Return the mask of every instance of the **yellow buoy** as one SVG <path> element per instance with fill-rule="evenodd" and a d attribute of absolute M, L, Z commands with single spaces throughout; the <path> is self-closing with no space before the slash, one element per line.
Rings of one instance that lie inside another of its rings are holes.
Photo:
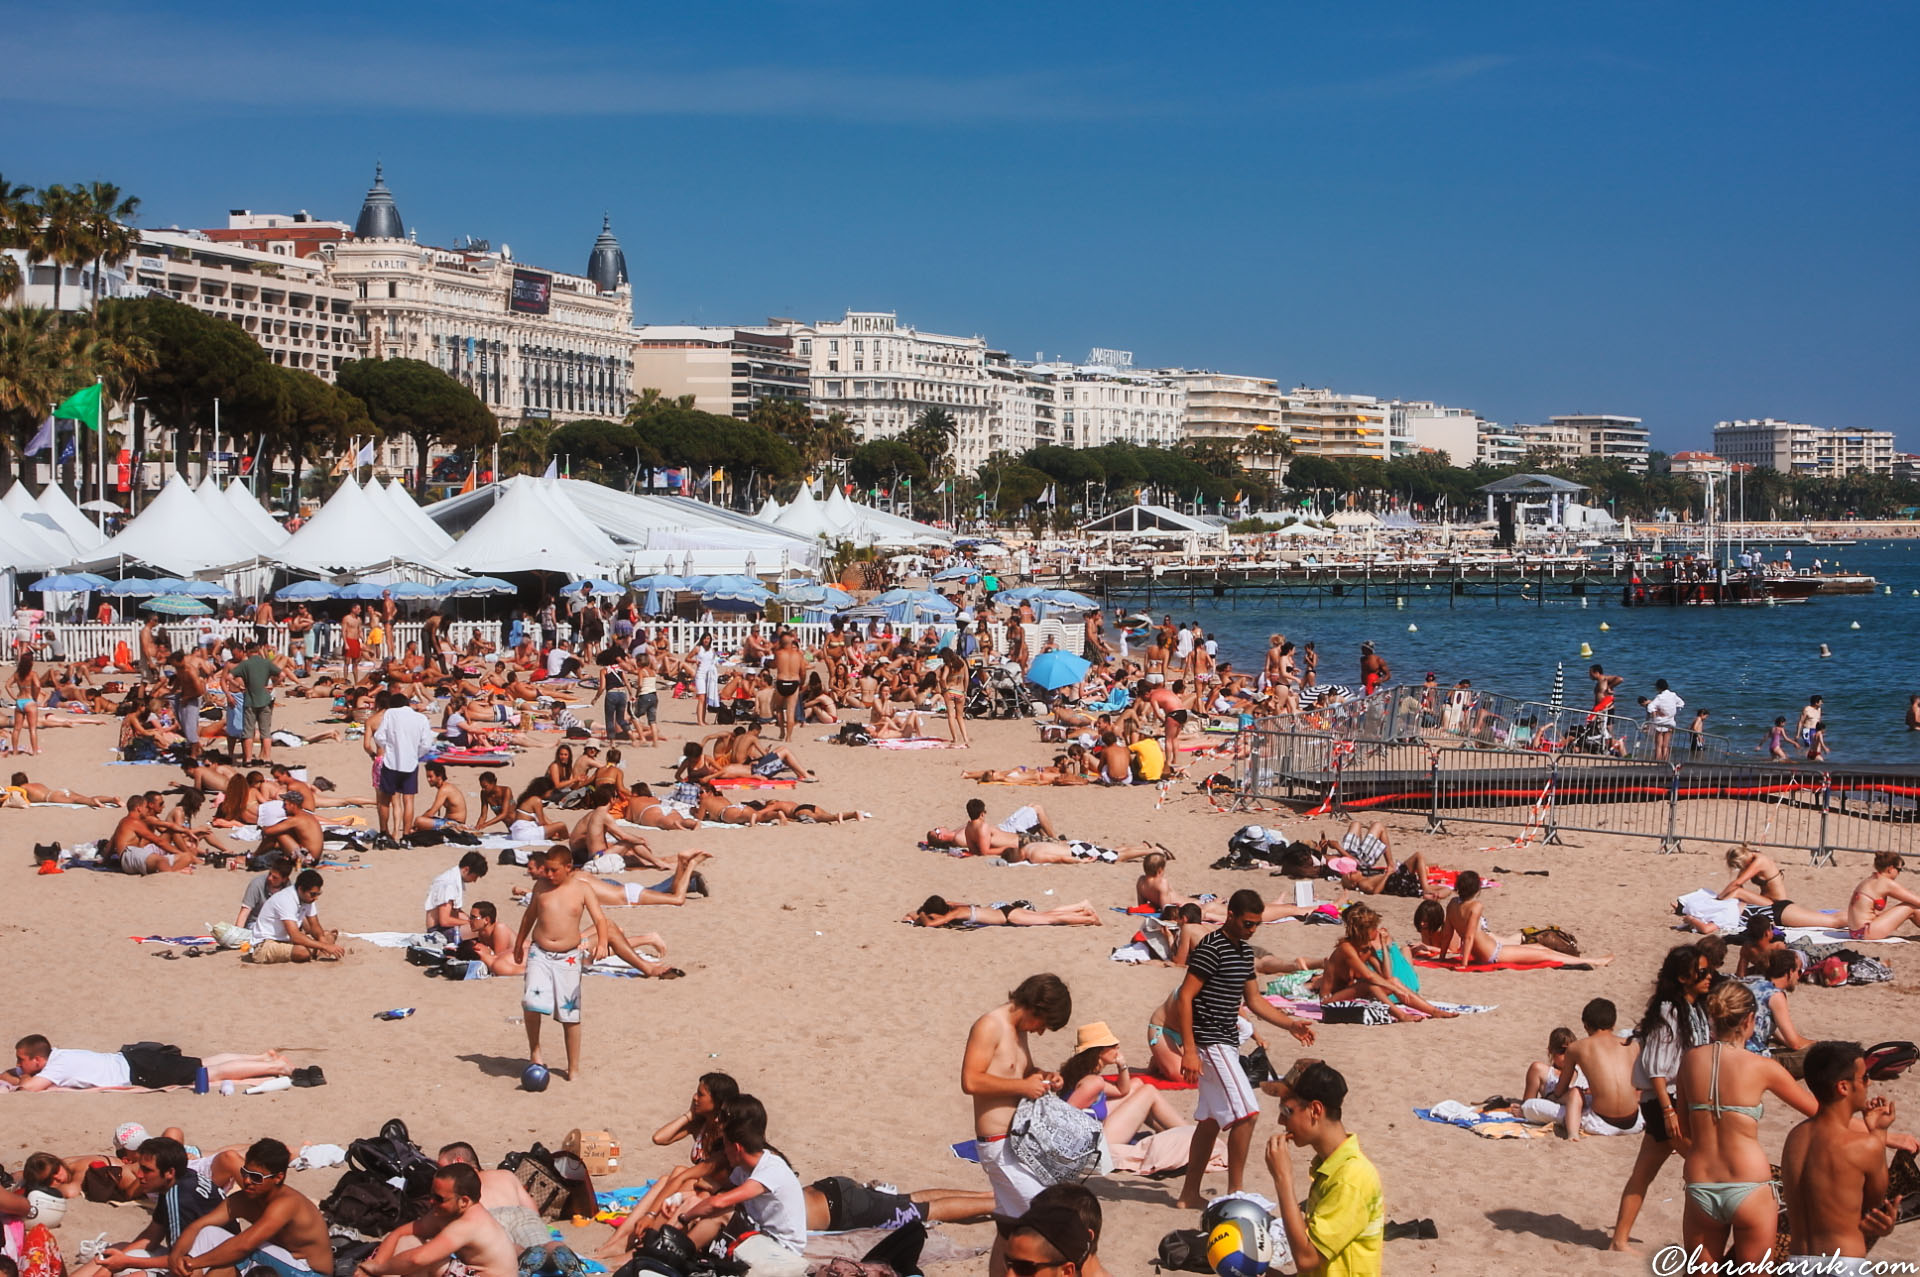
<path fill-rule="evenodd" d="M 1598 628 L 1602 631 L 1610 631 L 1610 624 L 1606 622 L 1602 622 Z"/>
<path fill-rule="evenodd" d="M 1583 658 L 1589 658 L 1593 655 L 1593 651 L 1588 643 L 1584 642 L 1580 646 L 1579 655 Z"/>

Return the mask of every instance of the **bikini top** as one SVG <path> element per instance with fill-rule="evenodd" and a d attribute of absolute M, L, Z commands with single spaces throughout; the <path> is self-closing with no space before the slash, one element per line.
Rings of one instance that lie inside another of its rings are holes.
<path fill-rule="evenodd" d="M 1764 1104 L 1744 1105 L 1722 1104 L 1719 1099 L 1719 1083 L 1721 1052 L 1723 1043 L 1715 1042 L 1712 1047 L 1712 1060 L 1708 1101 L 1704 1103 L 1692 1103 L 1688 1106 L 1690 1110 L 1711 1112 L 1716 1119 L 1729 1112 L 1743 1114 L 1758 1122 L 1764 1114 Z"/>

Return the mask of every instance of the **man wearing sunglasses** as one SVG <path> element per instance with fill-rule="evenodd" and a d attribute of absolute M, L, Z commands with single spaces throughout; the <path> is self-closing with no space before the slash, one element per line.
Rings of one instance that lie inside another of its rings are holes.
<path fill-rule="evenodd" d="M 1020 1217 L 995 1216 L 1005 1250 L 1006 1270 L 1015 1277 L 1082 1277 L 1092 1251 L 1092 1237 L 1077 1211 L 1065 1207 L 1050 1207 L 1030 1210 Z"/>
<path fill-rule="evenodd" d="M 482 1188 L 476 1167 L 456 1161 L 440 1167 L 430 1184 L 431 1207 L 421 1218 L 388 1233 L 374 1252 L 356 1267 L 356 1277 L 412 1277 L 416 1274 L 460 1274 L 464 1277 L 517 1277 L 519 1251 L 502 1227 L 481 1203 Z"/>
<path fill-rule="evenodd" d="M 285 1184 L 291 1156 L 285 1144 L 270 1138 L 257 1141 L 246 1152 L 237 1190 L 183 1231 L 171 1252 L 169 1268 L 174 1277 L 188 1277 L 204 1272 L 213 1277 L 237 1277 L 238 1273 L 264 1267 L 279 1277 L 303 1277 L 332 1273 L 333 1255 L 327 1225 L 313 1201 Z"/>

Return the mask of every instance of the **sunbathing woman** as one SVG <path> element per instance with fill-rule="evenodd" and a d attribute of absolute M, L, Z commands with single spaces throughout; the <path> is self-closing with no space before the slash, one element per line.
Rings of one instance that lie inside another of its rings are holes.
<path fill-rule="evenodd" d="M 1883 851 L 1875 855 L 1873 873 L 1854 887 L 1849 899 L 1844 924 L 1856 939 L 1884 939 L 1890 937 L 1905 923 L 1911 922 L 1920 928 L 1920 895 L 1897 883 L 1896 878 L 1905 864 L 1899 852 Z"/>
<path fill-rule="evenodd" d="M 684 905 L 689 895 L 706 896 L 710 893 L 703 876 L 697 872 L 698 865 L 710 858 L 712 853 L 693 851 L 678 854 L 672 879 L 665 888 L 650 888 L 611 877 L 589 878 L 587 883 L 603 907 L 635 907 L 649 905 Z"/>
<path fill-rule="evenodd" d="M 692 812 L 703 821 L 732 825 L 754 825 L 771 818 L 744 803 L 734 801 L 725 796 L 709 782 L 699 782 L 699 795 Z"/>
<path fill-rule="evenodd" d="M 225 793 L 211 821 L 213 828 L 235 828 L 254 824 L 258 816 L 259 792 L 265 777 L 258 771 L 234 775 L 228 782 Z"/>
<path fill-rule="evenodd" d="M 1103 1022 L 1082 1026 L 1077 1036 L 1075 1053 L 1061 1066 L 1059 1095 L 1076 1108 L 1090 1110 L 1101 1098 L 1106 1100 L 1107 1112 L 1101 1126 L 1111 1147 L 1129 1144 L 1143 1128 L 1159 1132 L 1184 1124 L 1180 1113 L 1145 1079 L 1132 1075 L 1125 1061 L 1118 1041 Z"/>
<path fill-rule="evenodd" d="M 667 830 L 687 830 L 699 828 L 701 822 L 697 817 L 684 815 L 668 808 L 652 794 L 650 787 L 644 783 L 638 783 L 630 791 L 627 819 L 633 823 L 652 828 Z"/>
<path fill-rule="evenodd" d="M 871 813 L 861 811 L 835 812 L 822 811 L 813 803 L 797 803 L 781 800 L 748 800 L 745 805 L 761 813 L 766 818 L 780 824 L 791 822 L 805 824 L 834 824 L 871 819 Z"/>
<path fill-rule="evenodd" d="M 986 769 L 963 773 L 963 778 L 981 783 L 1034 786 L 1073 786 L 1090 784 L 1088 777 L 1072 769 L 1064 756 L 1057 756 L 1052 766 L 1034 767 L 1022 766 L 1000 771 Z"/>
<path fill-rule="evenodd" d="M 509 836 L 516 842 L 528 843 L 562 841 L 568 839 L 569 829 L 565 822 L 551 817 L 546 810 L 544 800 L 552 794 L 552 783 L 545 775 L 534 777 L 522 793 L 501 815 L 475 827 L 476 834 L 488 824 L 498 822 L 506 826 Z"/>
<path fill-rule="evenodd" d="M 933 928 L 943 927 L 1042 926 L 1101 926 L 1103 922 L 1097 909 L 1087 900 L 1042 911 L 1035 909 L 1030 901 L 1018 900 L 982 905 L 953 903 L 938 895 L 927 898 L 918 909 L 902 920 L 918 926 Z"/>
<path fill-rule="evenodd" d="M 21 807 L 39 804 L 67 804 L 98 808 L 120 806 L 120 800 L 110 796 L 92 796 L 64 789 L 56 789 L 37 782 L 30 781 L 25 772 L 14 772 L 5 791 L 5 806 Z"/>
<path fill-rule="evenodd" d="M 839 722 L 839 705 L 822 685 L 818 672 L 809 673 L 808 681 L 802 693 L 803 721 L 818 724 L 834 724 Z"/>
<path fill-rule="evenodd" d="M 1425 956 L 1444 962 L 1454 962 L 1453 949 L 1459 947 L 1458 968 L 1464 970 L 1474 965 L 1553 966 L 1606 966 L 1613 956 L 1573 958 L 1549 947 L 1494 936 L 1487 927 L 1481 902 L 1477 898 L 1482 886 L 1478 871 L 1466 870 L 1457 875 L 1455 898 L 1445 904 L 1443 928 Z"/>
<path fill-rule="evenodd" d="M 1345 915 L 1346 934 L 1329 957 L 1317 984 L 1323 1003 L 1367 999 L 1385 1004 L 1394 1020 L 1404 1022 L 1428 1017 L 1453 1018 L 1458 1014 L 1435 1007 L 1392 976 L 1387 943 L 1382 936 L 1379 914 L 1368 905 L 1356 903 L 1348 908 Z"/>

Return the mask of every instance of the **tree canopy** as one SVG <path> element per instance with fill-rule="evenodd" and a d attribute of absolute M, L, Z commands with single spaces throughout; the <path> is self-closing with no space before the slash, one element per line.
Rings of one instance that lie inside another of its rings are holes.
<path fill-rule="evenodd" d="M 424 492 L 430 448 L 435 443 L 456 449 L 489 447 L 498 437 L 498 423 L 483 403 L 468 387 L 429 364 L 418 360 L 398 358 L 356 360 L 341 366 L 336 384 L 363 403 L 374 426 L 384 435 L 399 435 L 412 439 L 416 452 L 415 492 Z"/>

